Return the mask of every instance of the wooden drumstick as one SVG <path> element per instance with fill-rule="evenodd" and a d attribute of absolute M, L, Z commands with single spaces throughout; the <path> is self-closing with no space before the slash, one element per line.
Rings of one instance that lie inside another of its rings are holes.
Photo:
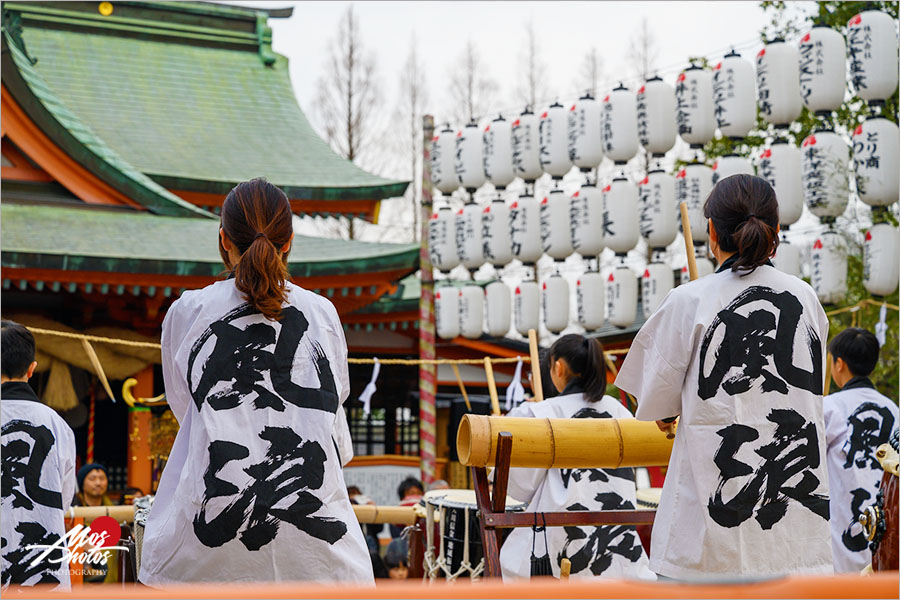
<path fill-rule="evenodd" d="M 491 362 L 490 358 L 486 356 L 484 360 L 485 371 L 488 385 L 491 405 L 493 415 L 500 415 L 499 403 L 497 390 Z"/>
<path fill-rule="evenodd" d="M 563 558 L 560 563 L 560 581 L 568 581 L 570 573 L 571 567 L 571 561 L 567 558 Z"/>
<path fill-rule="evenodd" d="M 537 335 L 535 329 L 530 329 L 528 334 L 529 340 L 530 356 L 532 371 L 532 381 L 533 401 L 538 402 L 543 401 L 542 382 L 540 368 L 540 360 L 538 348 Z"/>

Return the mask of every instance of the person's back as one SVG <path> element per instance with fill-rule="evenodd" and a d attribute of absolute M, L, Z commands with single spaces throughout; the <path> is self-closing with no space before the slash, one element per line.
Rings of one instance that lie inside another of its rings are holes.
<path fill-rule="evenodd" d="M 768 264 L 777 238 L 777 203 L 771 187 L 758 177 L 735 176 L 719 181 L 707 201 L 712 246 L 723 257 L 718 272 L 673 289 L 639 331 L 615 382 L 638 399 L 637 419 L 657 421 L 678 416 L 678 428 L 651 537 L 651 569 L 663 576 L 680 579 L 763 577 L 787 573 L 833 573 L 829 535 L 828 480 L 824 463 L 825 445 L 822 395 L 828 320 L 810 285 Z M 734 248 L 739 238 L 743 251 Z"/>
<path fill-rule="evenodd" d="M 874 454 L 878 446 L 887 442 L 898 421 L 898 407 L 893 401 L 878 392 L 868 377 L 877 363 L 879 351 L 878 341 L 872 333 L 860 328 L 848 328 L 837 335 L 828 346 L 832 359 L 832 377 L 841 390 L 824 398 L 828 469 L 831 492 L 831 530 L 835 572 L 858 573 L 871 562 L 871 555 L 865 535 L 857 519 L 864 509 L 875 501 L 883 471 Z"/>
<path fill-rule="evenodd" d="M 373 582 L 372 566 L 361 529 L 357 525 L 340 469 L 353 455 L 342 404 L 349 392 L 345 341 L 338 315 L 328 300 L 285 282 L 278 313 L 271 318 L 272 305 L 260 305 L 245 291 L 239 262 L 235 277 L 183 295 L 170 309 L 163 324 L 162 351 L 167 399 L 181 426 L 161 481 L 144 533 L 140 580 L 149 585 L 191 581 L 264 581 L 313 580 Z M 288 240 L 269 232 L 272 239 L 251 238 L 250 245 L 271 244 L 276 248 L 287 248 Z M 222 229 L 229 235 L 226 216 L 235 208 L 226 200 Z M 252 261 L 256 249 L 244 249 L 240 261 Z M 283 206 L 291 227 L 286 197 Z"/>
<path fill-rule="evenodd" d="M 57 584 L 57 590 L 70 590 L 68 561 L 60 550 L 55 550 L 36 564 L 30 564 L 44 552 L 44 548 L 30 547 L 36 545 L 49 546 L 56 544 L 65 536 L 64 513 L 69 507 L 75 491 L 75 444 L 73 431 L 54 410 L 40 402 L 27 382 L 34 370 L 34 340 L 28 329 L 9 321 L 2 321 L 2 383 L 0 387 L 0 403 L 2 407 L 2 516 L 2 586 L 16 585 Z"/>

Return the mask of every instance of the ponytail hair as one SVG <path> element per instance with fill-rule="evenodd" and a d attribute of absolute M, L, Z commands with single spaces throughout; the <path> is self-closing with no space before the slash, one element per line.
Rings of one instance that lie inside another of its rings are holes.
<path fill-rule="evenodd" d="M 744 174 L 738 174 L 720 180 L 712 189 L 704 205 L 704 216 L 712 220 L 720 247 L 723 251 L 736 253 L 736 260 L 732 266 L 733 272 L 746 271 L 747 275 L 766 263 L 775 252 L 778 242 L 777 230 L 779 222 L 778 205 L 774 188 L 763 178 Z"/>
<path fill-rule="evenodd" d="M 222 208 L 221 229 L 240 254 L 240 258 L 233 264 L 219 239 L 219 251 L 225 265 L 234 276 L 236 288 L 243 293 L 247 301 L 268 319 L 280 320 L 282 306 L 287 300 L 286 286 L 290 276 L 287 266 L 287 252 L 282 252 L 282 248 L 290 242 L 293 233 L 292 216 L 288 199 L 281 189 L 260 177 L 237 185 L 227 195 Z"/>
<path fill-rule="evenodd" d="M 548 353 L 551 367 L 559 359 L 564 359 L 572 372 L 576 380 L 580 382 L 586 400 L 590 402 L 598 402 L 605 394 L 607 383 L 602 344 L 595 338 L 590 338 L 577 334 L 566 334 L 555 341 Z"/>

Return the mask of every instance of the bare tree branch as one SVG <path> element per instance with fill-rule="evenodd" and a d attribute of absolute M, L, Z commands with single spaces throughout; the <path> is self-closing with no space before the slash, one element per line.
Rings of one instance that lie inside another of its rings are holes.
<path fill-rule="evenodd" d="M 593 46 L 585 53 L 580 66 L 576 82 L 576 87 L 578 87 L 580 92 L 586 92 L 590 93 L 592 97 L 597 98 L 599 92 L 598 88 L 603 74 L 603 60 L 597 48 Z"/>
<path fill-rule="evenodd" d="M 519 67 L 523 77 L 516 89 L 516 100 L 536 109 L 537 103 L 546 100 L 549 95 L 549 88 L 547 80 L 547 67 L 545 62 L 541 60 L 540 49 L 534 27 L 533 19 L 525 23 L 525 34 L 522 47 L 519 54 Z"/>
<path fill-rule="evenodd" d="M 629 63 L 635 75 L 639 77 L 644 81 L 651 77 L 656 67 L 659 54 L 659 50 L 656 41 L 656 36 L 650 29 L 647 18 L 644 17 L 637 31 L 631 40 L 627 57 Z"/>
<path fill-rule="evenodd" d="M 477 48 L 472 41 L 468 40 L 462 53 L 457 63 L 451 72 L 449 94 L 451 105 L 449 112 L 458 124 L 465 124 L 472 120 L 476 120 L 481 117 L 486 116 L 492 105 L 494 95 L 499 85 L 486 73 L 486 68 L 481 61 Z"/>

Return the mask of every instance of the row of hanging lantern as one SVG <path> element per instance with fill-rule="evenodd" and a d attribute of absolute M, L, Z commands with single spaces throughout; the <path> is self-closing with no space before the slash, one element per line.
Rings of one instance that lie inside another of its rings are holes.
<path fill-rule="evenodd" d="M 701 273 L 713 271 L 702 246 L 709 240 L 701 207 L 715 182 L 730 175 L 755 172 L 749 160 L 736 155 L 722 156 L 711 168 L 699 160 L 699 149 L 713 138 L 716 129 L 737 141 L 747 136 L 755 124 L 757 113 L 776 128 L 777 136 L 758 156 L 758 173 L 775 187 L 783 232 L 800 218 L 803 204 L 828 225 L 845 210 L 848 201 L 851 149 L 835 131 L 823 128 L 804 139 L 799 149 L 784 138 L 787 127 L 799 117 L 803 106 L 823 117 L 838 108 L 844 100 L 847 48 L 849 44 L 851 88 L 877 112 L 854 131 L 852 153 L 860 200 L 876 208 L 896 202 L 900 186 L 896 165 L 900 146 L 898 127 L 876 111 L 897 87 L 897 39 L 892 18 L 878 11 L 865 11 L 848 22 L 848 45 L 839 31 L 818 26 L 800 39 L 799 47 L 779 39 L 769 43 L 757 54 L 756 67 L 732 51 L 711 72 L 693 65 L 678 76 L 675 87 L 654 76 L 635 93 L 620 85 L 599 101 L 586 94 L 568 108 L 556 102 L 538 116 L 528 108 L 511 122 L 499 116 L 481 131 L 475 122 L 456 132 L 447 127 L 433 139 L 432 181 L 445 195 L 463 187 L 470 195 L 456 215 L 445 205 L 436 210 L 429 228 L 432 264 L 445 272 L 460 264 L 472 272 L 487 261 L 499 269 L 514 259 L 533 266 L 543 254 L 559 262 L 576 252 L 590 264 L 576 286 L 577 319 L 587 330 L 599 327 L 605 297 L 609 322 L 631 324 L 636 302 L 620 312 L 618 299 L 636 300 L 636 278 L 625 276 L 624 256 L 643 236 L 654 256 L 644 275 L 671 270 L 658 262 L 659 251 L 673 242 L 677 234 L 677 204 L 687 202 L 693 237 L 699 248 Z M 832 227 L 813 244 L 812 281 L 822 302 L 835 302 L 846 287 L 846 252 Z M 513 297 L 515 309 L 537 319 L 539 302 L 555 310 L 544 319 L 550 332 L 563 329 L 568 323 L 568 283 L 556 272 L 539 287 L 536 281 L 522 282 Z M 877 274 L 897 271 L 888 264 L 897 255 L 897 230 L 878 222 L 866 238 L 867 289 L 876 296 L 891 292 L 897 285 Z M 650 155 L 650 169 L 637 186 L 619 170 L 603 189 L 591 174 L 606 156 L 620 167 L 636 155 L 640 146 Z M 694 159 L 672 176 L 659 167 L 659 159 L 672 148 L 678 135 L 695 150 Z M 800 251 L 783 236 L 774 261 L 780 269 L 799 275 Z M 607 247 L 617 254 L 615 267 L 606 282 L 591 263 Z M 575 166 L 584 173 L 583 185 L 571 198 L 560 188 L 560 180 Z M 489 180 L 498 193 L 484 208 L 472 201 L 473 192 Z M 540 201 L 534 195 L 534 182 L 545 173 L 552 177 L 552 188 Z M 526 182 L 525 192 L 507 203 L 502 192 L 518 177 Z M 671 289 L 664 276 L 649 288 Z"/>

